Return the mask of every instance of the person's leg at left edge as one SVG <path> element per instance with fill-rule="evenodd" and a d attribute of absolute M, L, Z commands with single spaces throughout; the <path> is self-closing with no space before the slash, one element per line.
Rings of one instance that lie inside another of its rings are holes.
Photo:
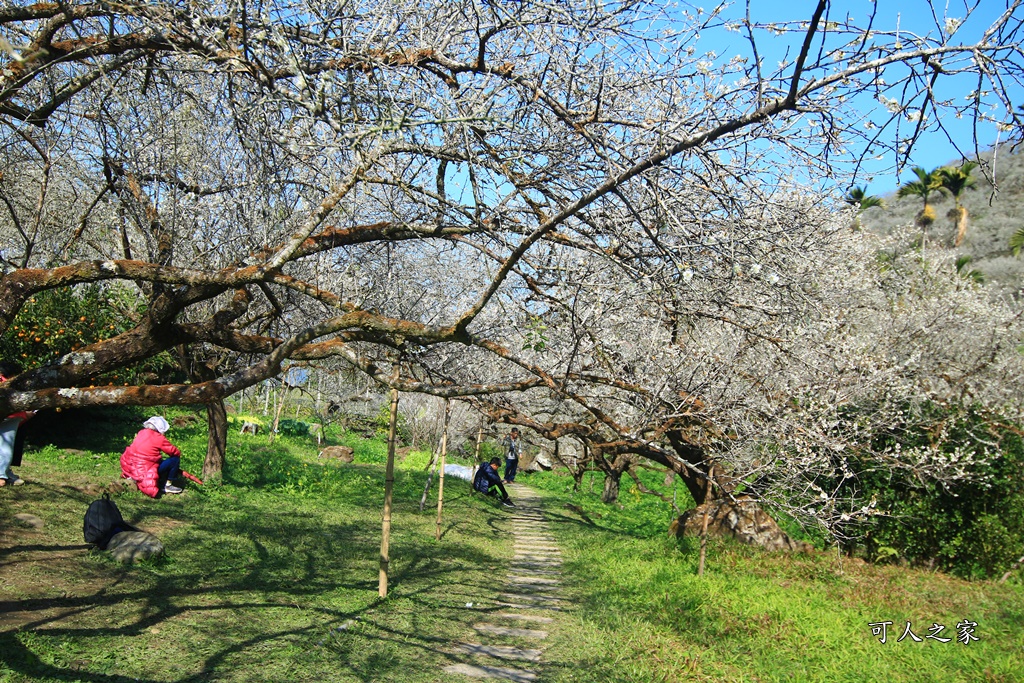
<path fill-rule="evenodd" d="M 8 418 L 0 421 L 0 486 L 4 486 L 9 484 L 13 484 L 15 480 L 15 476 L 11 467 L 14 451 L 17 430 L 20 420 L 12 418 Z"/>

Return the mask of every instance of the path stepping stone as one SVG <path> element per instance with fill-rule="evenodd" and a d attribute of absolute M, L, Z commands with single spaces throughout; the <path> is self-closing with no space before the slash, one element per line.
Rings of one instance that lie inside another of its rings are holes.
<path fill-rule="evenodd" d="M 498 599 L 493 602 L 499 605 L 514 609 L 564 611 L 563 602 L 557 595 L 543 594 L 527 594 L 505 593 L 502 599 Z"/>
<path fill-rule="evenodd" d="M 537 595 L 543 597 L 556 597 L 551 594 L 558 592 L 560 588 L 558 585 L 530 584 L 515 583 L 506 584 L 506 590 L 523 590 L 538 591 Z"/>
<path fill-rule="evenodd" d="M 542 655 L 541 649 L 525 649 L 502 643 L 501 638 L 545 639 L 549 633 L 532 626 L 554 623 L 554 618 L 530 612 L 564 610 L 564 602 L 559 598 L 561 555 L 557 540 L 548 530 L 548 516 L 536 508 L 542 499 L 519 485 L 512 484 L 520 509 L 512 516 L 513 556 L 505 590 L 499 597 L 480 601 L 501 606 L 505 610 L 489 616 L 504 623 L 477 623 L 473 627 L 485 640 L 481 643 L 457 643 L 451 653 L 472 656 L 477 663 L 456 663 L 444 668 L 445 673 L 480 679 L 489 678 L 516 682 L 537 680 L 539 674 L 535 671 L 487 665 L 488 658 L 497 663 L 506 660 L 539 662 Z"/>
<path fill-rule="evenodd" d="M 539 630 L 497 626 L 485 623 L 478 623 L 472 627 L 479 632 L 503 636 L 542 639 L 546 638 L 548 634 L 546 631 Z"/>
<path fill-rule="evenodd" d="M 545 564 L 550 567 L 556 567 L 561 566 L 561 561 L 560 557 L 552 555 L 528 554 L 521 553 L 513 555 L 513 560 L 517 561 L 521 560 L 526 561 Z"/>
<path fill-rule="evenodd" d="M 555 579 L 543 577 L 516 575 L 510 575 L 507 579 L 511 582 L 518 583 L 535 584 L 558 585 L 559 581 Z"/>
<path fill-rule="evenodd" d="M 540 623 L 550 623 L 554 621 L 551 617 L 547 617 L 536 615 L 517 613 L 502 612 L 495 615 L 504 619 L 535 622 Z"/>
<path fill-rule="evenodd" d="M 535 649 L 523 649 L 510 646 L 497 646 L 468 643 L 460 643 L 455 647 L 459 651 L 468 654 L 489 656 L 503 659 L 507 659 L 531 661 L 539 661 L 541 654 L 541 650 Z"/>
<path fill-rule="evenodd" d="M 558 605 L 546 604 L 527 604 L 503 601 L 497 601 L 496 604 L 505 607 L 515 609 L 543 610 L 550 611 L 556 611 L 561 612 L 566 609 Z"/>
<path fill-rule="evenodd" d="M 553 600 L 558 600 L 558 598 L 547 594 L 535 594 L 530 592 L 533 586 L 518 585 L 511 587 L 511 592 L 506 592 L 500 597 L 503 599 L 525 601 L 537 600 L 538 601 L 549 602 Z"/>
<path fill-rule="evenodd" d="M 515 683 L 536 681 L 537 677 L 535 672 L 502 667 L 484 666 L 478 666 L 462 663 L 445 667 L 444 672 L 452 674 L 459 674 L 475 678 L 492 678 L 508 680 Z"/>

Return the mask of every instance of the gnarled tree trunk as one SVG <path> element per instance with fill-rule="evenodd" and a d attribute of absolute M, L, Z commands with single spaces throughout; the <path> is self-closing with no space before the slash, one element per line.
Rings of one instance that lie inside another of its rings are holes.
<path fill-rule="evenodd" d="M 757 502 L 749 498 L 741 496 L 734 501 L 726 499 L 710 500 L 694 509 L 685 512 L 670 526 L 670 535 L 700 537 L 705 513 L 707 513 L 707 534 L 714 536 L 734 538 L 743 543 L 757 546 L 773 551 L 807 551 L 814 548 L 810 544 L 791 539 L 761 507 Z"/>
<path fill-rule="evenodd" d="M 737 486 L 735 480 L 700 447 L 689 442 L 681 433 L 672 431 L 667 434 L 674 451 L 690 466 L 674 470 L 686 487 L 697 505 L 695 509 L 686 511 L 670 526 L 670 534 L 681 536 L 700 536 L 705 510 L 708 514 L 707 534 L 714 536 L 732 537 L 742 542 L 772 550 L 807 550 L 808 544 L 792 540 L 762 508 L 758 502 L 746 496 L 731 496 Z"/>
<path fill-rule="evenodd" d="M 208 423 L 208 448 L 203 467 L 203 478 L 212 477 L 216 478 L 222 475 L 226 461 L 227 419 L 225 404 L 221 399 L 210 403 L 206 404 Z"/>
<path fill-rule="evenodd" d="M 613 469 L 605 472 L 604 488 L 601 497 L 602 502 L 608 504 L 615 503 L 618 497 L 620 488 L 620 481 L 622 472 Z"/>

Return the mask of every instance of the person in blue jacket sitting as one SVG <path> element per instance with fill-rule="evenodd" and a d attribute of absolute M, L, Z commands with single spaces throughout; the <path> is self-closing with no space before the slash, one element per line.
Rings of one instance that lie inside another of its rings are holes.
<path fill-rule="evenodd" d="M 501 503 L 507 507 L 515 507 L 508 495 L 504 487 L 498 471 L 501 461 L 497 458 L 493 458 L 489 463 L 485 462 L 480 463 L 473 481 L 474 490 L 484 494 L 500 497 Z"/>

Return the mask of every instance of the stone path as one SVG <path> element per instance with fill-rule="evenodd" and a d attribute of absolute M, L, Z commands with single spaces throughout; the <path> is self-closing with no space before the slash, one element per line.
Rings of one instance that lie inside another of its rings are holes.
<path fill-rule="evenodd" d="M 543 651 L 538 648 L 549 635 L 545 628 L 555 620 L 549 614 L 565 609 L 566 603 L 559 597 L 561 556 L 556 541 L 550 533 L 537 495 L 522 486 L 512 485 L 512 494 L 517 506 L 511 515 L 514 543 L 514 555 L 510 571 L 500 593 L 492 602 L 504 610 L 488 614 L 486 620 L 473 626 L 481 642 L 456 644 L 454 654 L 469 656 L 468 661 L 452 664 L 444 669 L 455 680 L 465 677 L 476 679 L 496 679 L 517 682 L 536 681 L 538 676 L 536 665 L 540 663 Z"/>

